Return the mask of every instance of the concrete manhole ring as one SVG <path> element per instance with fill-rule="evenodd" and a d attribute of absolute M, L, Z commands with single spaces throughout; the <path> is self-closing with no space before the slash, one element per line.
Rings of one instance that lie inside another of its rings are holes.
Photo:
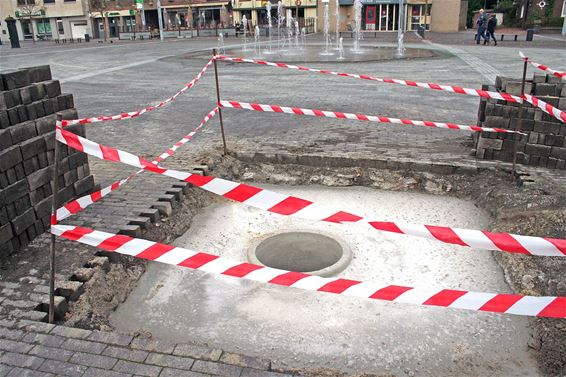
<path fill-rule="evenodd" d="M 284 230 L 269 234 L 254 240 L 248 248 L 247 253 L 248 260 L 252 263 L 274 268 L 311 274 L 321 276 L 332 276 L 344 270 L 351 263 L 352 255 L 350 247 L 341 239 L 333 235 L 311 230 Z"/>

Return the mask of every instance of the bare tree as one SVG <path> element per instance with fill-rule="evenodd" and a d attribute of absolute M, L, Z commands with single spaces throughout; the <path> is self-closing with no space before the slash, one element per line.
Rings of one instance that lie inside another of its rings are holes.
<path fill-rule="evenodd" d="M 43 7 L 43 0 L 18 0 L 18 8 L 20 15 L 20 17 L 28 19 L 31 28 L 32 36 L 32 40 L 35 45 L 36 38 L 35 31 L 33 23 L 33 18 L 41 14 L 41 12 L 44 8 Z"/>
<path fill-rule="evenodd" d="M 107 41 L 108 25 L 108 21 L 106 16 L 111 2 L 110 0 L 89 0 L 89 5 L 91 13 L 99 13 L 102 19 L 104 26 L 104 31 L 103 35 L 104 41 Z"/>

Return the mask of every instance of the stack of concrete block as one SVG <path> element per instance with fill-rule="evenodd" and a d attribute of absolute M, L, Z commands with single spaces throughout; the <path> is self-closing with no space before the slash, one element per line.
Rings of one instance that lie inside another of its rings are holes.
<path fill-rule="evenodd" d="M 566 169 L 566 125 L 556 118 L 526 103 L 522 113 L 521 130 L 527 134 L 526 136 L 499 133 L 483 132 L 475 137 L 477 158 L 507 161 L 512 161 L 515 141 L 517 142 L 517 162 L 521 164 L 544 167 L 552 169 Z M 486 127 L 494 127 L 517 130 L 519 125 L 519 110 L 520 104 L 490 99 L 481 99 L 478 116 L 478 125 Z M 562 110 L 566 110 L 566 83 L 555 76 L 535 73 L 533 79 L 526 82 L 525 93 L 530 94 Z M 494 86 L 483 86 L 485 90 L 505 92 L 514 95 L 521 95 L 521 80 L 498 77 Z"/>
<path fill-rule="evenodd" d="M 71 94 L 61 94 L 60 83 L 52 78 L 49 66 L 35 67 L 0 73 L 0 259 L 24 247 L 37 236 L 48 229 L 51 210 L 52 182 L 55 141 L 54 135 L 56 112 L 61 112 L 66 119 L 75 119 L 77 115 Z M 90 172 L 86 154 L 61 146 L 62 158 L 59 172 L 60 204 L 92 190 L 94 186 L 94 180 Z M 84 136 L 85 130 L 83 125 L 70 127 L 71 131 Z"/>

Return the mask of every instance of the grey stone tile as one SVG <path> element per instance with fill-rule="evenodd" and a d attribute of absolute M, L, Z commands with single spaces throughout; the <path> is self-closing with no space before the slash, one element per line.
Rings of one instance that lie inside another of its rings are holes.
<path fill-rule="evenodd" d="M 81 365 L 99 368 L 106 369 L 111 369 L 117 363 L 118 359 L 111 357 L 91 354 L 87 353 L 77 352 L 71 357 L 70 362 Z"/>
<path fill-rule="evenodd" d="M 189 344 L 178 344 L 173 352 L 174 355 L 190 357 L 197 359 L 207 360 L 214 361 L 218 361 L 222 353 L 222 350 L 201 346 Z"/>
<path fill-rule="evenodd" d="M 70 350 L 95 354 L 101 354 L 106 346 L 105 344 L 76 339 L 67 339 L 61 346 L 62 348 Z"/>
<path fill-rule="evenodd" d="M 36 369 L 43 363 L 45 359 L 34 356 L 25 355 L 17 353 L 8 352 L 1 356 L 0 357 L 0 363 L 1 363 L 13 366 L 27 368 Z"/>
<path fill-rule="evenodd" d="M 110 356 L 125 360 L 136 362 L 143 362 L 149 354 L 147 351 L 139 350 L 133 350 L 119 347 L 109 346 L 104 350 L 103 355 Z"/>
<path fill-rule="evenodd" d="M 58 336 L 48 334 L 44 334 L 28 333 L 22 340 L 28 343 L 41 344 L 46 346 L 55 347 L 59 347 L 65 340 L 65 338 Z"/>
<path fill-rule="evenodd" d="M 131 377 L 132 375 L 133 374 L 117 372 L 116 371 L 100 369 L 90 367 L 92 368 L 88 368 L 86 372 L 84 373 L 83 377 Z"/>
<path fill-rule="evenodd" d="M 46 360 L 39 369 L 44 372 L 52 373 L 60 375 L 75 377 L 75 376 L 80 377 L 87 369 L 87 367 L 56 360 Z"/>
<path fill-rule="evenodd" d="M 150 353 L 144 363 L 147 364 L 152 364 L 165 367 L 169 367 L 179 369 L 183 369 L 190 370 L 190 369 L 194 362 L 194 359 L 186 357 L 174 356 L 155 353 Z"/>
<path fill-rule="evenodd" d="M 242 371 L 242 368 L 237 366 L 219 363 L 200 360 L 196 360 L 192 368 L 193 371 L 204 373 L 229 377 L 239 377 Z"/>
<path fill-rule="evenodd" d="M 130 362 L 129 361 L 119 360 L 117 364 L 114 366 L 113 370 L 121 372 L 132 373 L 144 376 L 151 377 L 157 377 L 160 373 L 162 369 L 161 367 Z"/>
<path fill-rule="evenodd" d="M 49 347 L 41 345 L 35 345 L 27 354 L 43 357 L 49 359 L 57 360 L 62 361 L 68 361 L 74 352 L 58 348 Z"/>
<path fill-rule="evenodd" d="M 67 338 L 86 339 L 91 335 L 92 331 L 76 328 L 61 326 L 57 326 L 51 330 L 50 334 L 55 335 L 59 335 Z"/>
<path fill-rule="evenodd" d="M 127 346 L 133 339 L 133 337 L 128 335 L 116 333 L 97 331 L 96 329 L 88 338 L 88 340 L 101 342 L 103 343 L 116 345 L 121 346 Z"/>

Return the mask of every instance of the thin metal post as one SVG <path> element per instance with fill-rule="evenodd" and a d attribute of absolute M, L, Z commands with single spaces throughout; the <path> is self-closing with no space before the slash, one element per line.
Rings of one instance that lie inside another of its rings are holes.
<path fill-rule="evenodd" d="M 51 234 L 50 253 L 50 270 L 49 293 L 49 323 L 54 323 L 55 315 L 55 306 L 54 302 L 55 290 L 55 248 L 56 238 L 54 234 Z M 56 214 L 58 203 L 59 179 L 60 146 L 59 142 L 55 139 L 55 146 L 53 167 L 52 186 L 52 215 Z M 57 112 L 56 117 L 58 122 L 62 121 L 62 114 Z"/>
<path fill-rule="evenodd" d="M 218 112 L 220 124 L 222 138 L 224 151 L 224 155 L 227 155 L 228 153 L 226 142 L 224 129 L 223 124 L 222 109 L 223 108 L 219 107 Z M 217 100 L 219 106 L 221 99 L 220 98 L 219 81 L 218 77 L 217 60 L 215 59 L 213 60 L 215 75 L 216 86 Z M 217 53 L 216 49 L 213 49 L 213 57 L 216 57 Z"/>
<path fill-rule="evenodd" d="M 518 134 L 513 134 L 514 142 L 513 165 L 513 173 L 515 173 L 516 169 L 517 152 L 518 148 L 518 144 L 521 139 L 522 135 Z M 524 99 L 519 108 L 518 117 L 518 125 L 515 131 L 521 132 L 523 123 L 523 114 L 525 103 Z M 527 69 L 528 67 L 528 62 L 525 58 L 524 63 L 521 88 L 521 98 L 525 97 L 524 96 Z"/>

